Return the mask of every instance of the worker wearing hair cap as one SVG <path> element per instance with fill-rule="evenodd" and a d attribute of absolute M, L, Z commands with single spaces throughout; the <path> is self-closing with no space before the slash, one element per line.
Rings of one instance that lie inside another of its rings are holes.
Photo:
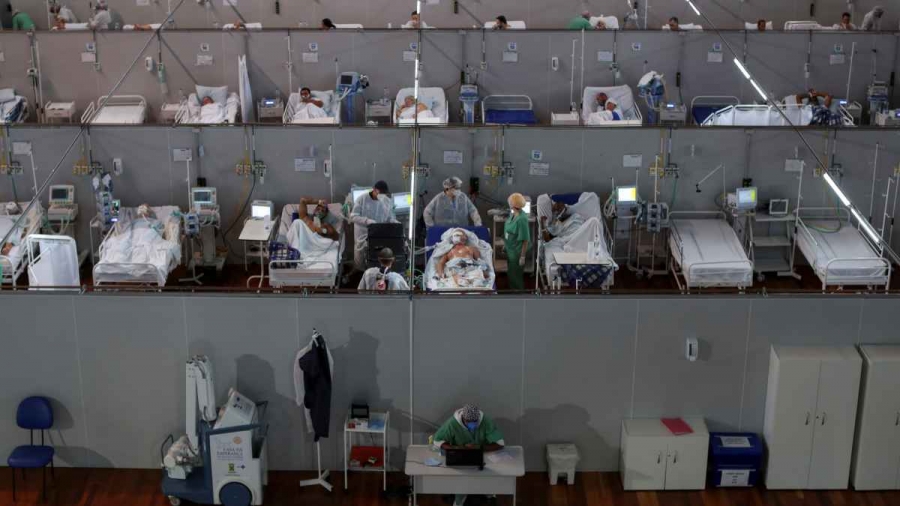
<path fill-rule="evenodd" d="M 118 13 L 111 10 L 108 5 L 107 0 L 97 0 L 94 16 L 89 21 L 89 25 L 92 30 L 107 30 L 111 29 L 118 30 L 122 29 L 124 23 L 121 17 Z"/>
<path fill-rule="evenodd" d="M 527 203 L 525 197 L 519 193 L 514 193 L 507 199 L 512 213 L 504 225 L 504 240 L 507 257 L 509 288 L 513 290 L 524 290 L 524 272 L 525 258 L 530 241 L 530 230 L 528 217 L 523 211 Z"/>
<path fill-rule="evenodd" d="M 456 176 L 446 179 L 443 183 L 443 191 L 432 199 L 425 209 L 422 217 L 427 227 L 439 226 L 444 227 L 467 227 L 470 219 L 475 227 L 482 226 L 482 221 L 476 207 L 466 195 L 461 192 L 462 181 Z"/>
<path fill-rule="evenodd" d="M 880 31 L 881 19 L 885 11 L 882 7 L 876 6 L 864 16 L 860 29 L 864 31 Z"/>
<path fill-rule="evenodd" d="M 33 21 L 30 16 L 26 13 L 17 9 L 13 10 L 12 21 L 12 29 L 15 30 L 27 31 L 31 31 L 35 30 L 35 25 Z"/>
<path fill-rule="evenodd" d="M 399 223 L 394 214 L 393 200 L 388 196 L 389 192 L 387 183 L 383 181 L 377 181 L 372 190 L 358 197 L 354 203 L 350 217 L 350 221 L 354 223 L 355 248 L 354 259 L 356 268 L 360 271 L 366 270 L 366 253 L 368 245 L 368 225 L 379 223 Z"/>
<path fill-rule="evenodd" d="M 491 418 L 473 404 L 467 404 L 455 412 L 438 430 L 434 435 L 434 446 L 441 449 L 456 448 L 482 448 L 487 452 L 502 450 L 505 445 L 502 433 Z M 466 499 L 466 495 L 456 495 L 453 506 L 462 506 Z"/>

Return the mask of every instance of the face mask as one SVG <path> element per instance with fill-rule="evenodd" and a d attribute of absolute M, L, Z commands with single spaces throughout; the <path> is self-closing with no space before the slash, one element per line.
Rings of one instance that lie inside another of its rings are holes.
<path fill-rule="evenodd" d="M 326 216 L 326 212 L 322 211 L 315 214 L 315 217 L 321 220 L 322 218 L 323 220 Z"/>
<path fill-rule="evenodd" d="M 478 427 L 478 423 L 476 422 L 466 422 L 466 426 L 467 428 L 470 432 L 474 432 L 477 428 Z"/>
<path fill-rule="evenodd" d="M 451 239 L 452 244 L 459 244 L 463 242 L 463 236 L 459 235 L 453 235 Z"/>

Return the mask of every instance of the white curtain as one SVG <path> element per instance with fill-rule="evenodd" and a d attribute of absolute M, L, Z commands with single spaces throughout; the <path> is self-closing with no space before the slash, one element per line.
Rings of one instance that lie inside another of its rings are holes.
<path fill-rule="evenodd" d="M 253 98 L 250 85 L 250 81 L 246 58 L 246 54 L 239 57 L 239 91 L 241 107 L 241 114 L 243 123 L 254 123 L 255 113 Z"/>

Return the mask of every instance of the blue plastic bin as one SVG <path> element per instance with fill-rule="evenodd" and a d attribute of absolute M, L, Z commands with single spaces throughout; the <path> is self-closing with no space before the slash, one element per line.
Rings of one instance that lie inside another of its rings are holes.
<path fill-rule="evenodd" d="M 761 470 L 763 453 L 761 439 L 755 433 L 729 433 L 719 432 L 710 434 L 709 457 L 708 461 L 709 470 L 708 474 L 710 487 L 755 487 Z"/>

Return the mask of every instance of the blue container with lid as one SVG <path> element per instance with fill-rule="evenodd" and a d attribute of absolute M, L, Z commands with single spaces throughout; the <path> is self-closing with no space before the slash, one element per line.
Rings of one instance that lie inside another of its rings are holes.
<path fill-rule="evenodd" d="M 734 433 L 716 432 L 710 434 L 708 479 L 711 487 L 751 487 L 755 486 L 761 470 L 763 454 L 762 443 L 759 437 L 753 433 Z"/>

